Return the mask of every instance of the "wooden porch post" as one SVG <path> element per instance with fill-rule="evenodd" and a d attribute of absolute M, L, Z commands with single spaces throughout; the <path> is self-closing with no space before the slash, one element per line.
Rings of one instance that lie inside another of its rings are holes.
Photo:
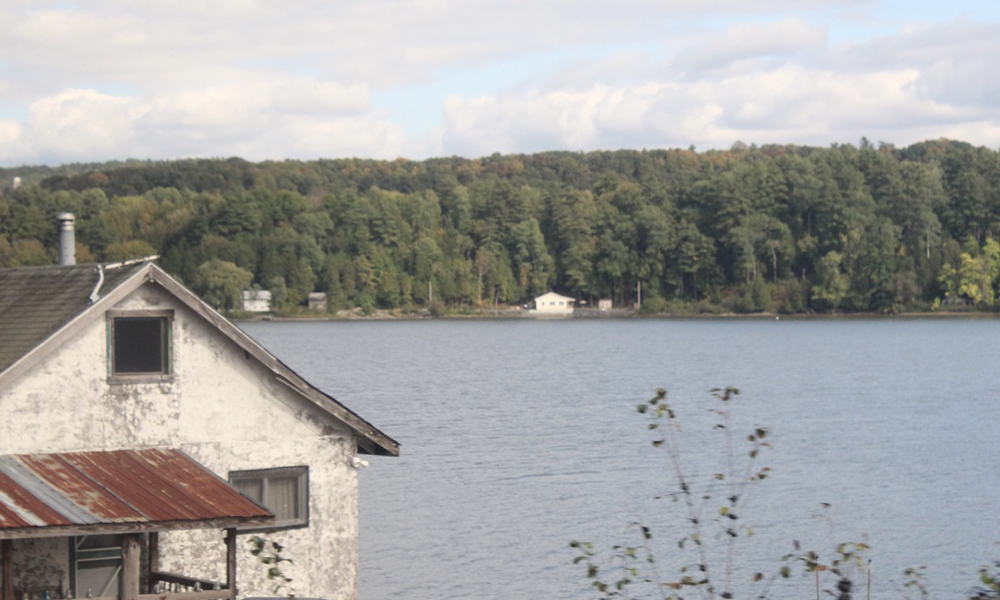
<path fill-rule="evenodd" d="M 14 600 L 13 575 L 13 561 L 12 540 L 5 539 L 0 542 L 0 563 L 2 563 L 2 579 L 3 583 L 2 592 L 2 600 Z"/>
<path fill-rule="evenodd" d="M 237 593 L 236 582 L 237 570 L 236 547 L 236 529 L 230 528 L 226 530 L 226 548 L 227 554 L 226 558 L 227 568 L 227 588 L 230 593 L 230 598 L 235 600 Z"/>
<path fill-rule="evenodd" d="M 125 534 L 122 540 L 122 567 L 120 583 L 121 587 L 119 596 L 121 600 L 138 600 L 140 593 L 140 534 Z"/>
<path fill-rule="evenodd" d="M 146 593 L 155 593 L 156 581 L 153 573 L 159 572 L 159 555 L 158 532 L 150 532 L 148 537 L 149 543 L 149 559 L 147 579 L 148 588 Z"/>

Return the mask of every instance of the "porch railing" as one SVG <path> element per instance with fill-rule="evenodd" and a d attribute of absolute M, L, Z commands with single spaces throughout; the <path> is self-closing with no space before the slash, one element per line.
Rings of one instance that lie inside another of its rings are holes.
<path fill-rule="evenodd" d="M 145 571 L 146 577 L 142 578 L 140 558 L 140 534 L 134 533 L 124 534 L 122 544 L 122 564 L 119 572 L 121 596 L 79 596 L 80 600 L 235 600 L 236 576 L 236 529 L 227 527 L 225 536 L 226 552 L 226 583 L 218 582 L 159 571 L 155 568 L 159 561 L 158 533 L 154 532 L 149 533 L 149 568 Z M 61 597 L 61 585 L 57 588 L 26 591 L 15 589 L 13 583 L 13 556 L 11 539 L 2 539 L 0 543 L 0 600 L 56 600 Z"/>
<path fill-rule="evenodd" d="M 218 600 L 232 598 L 232 593 L 223 583 L 171 573 L 154 571 L 149 574 L 151 591 L 147 594 L 140 594 L 140 600 Z"/>
<path fill-rule="evenodd" d="M 204 591 L 217 590 L 225 588 L 225 584 L 214 581 L 189 577 L 183 575 L 165 572 L 153 571 L 150 575 L 150 585 L 155 588 L 157 587 L 165 591 L 184 592 Z"/>

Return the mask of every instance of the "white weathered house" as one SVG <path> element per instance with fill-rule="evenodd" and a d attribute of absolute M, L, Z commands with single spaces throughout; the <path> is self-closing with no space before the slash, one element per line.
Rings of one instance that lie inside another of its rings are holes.
<path fill-rule="evenodd" d="M 573 313 L 575 300 L 570 297 L 563 296 L 553 292 L 549 292 L 534 299 L 535 307 L 530 313 L 534 315 L 544 316 L 547 315 L 569 315 Z"/>
<path fill-rule="evenodd" d="M 285 545 L 283 570 L 293 581 L 281 594 L 346 600 L 356 598 L 358 529 L 357 454 L 398 455 L 397 443 L 334 399 L 311 385 L 151 262 L 117 265 L 90 265 L 0 269 L 0 572 L 2 600 L 116 595 L 125 600 L 200 600 L 275 595 L 274 582 L 265 579 L 266 567 L 249 552 L 248 541 L 253 531 Z"/>

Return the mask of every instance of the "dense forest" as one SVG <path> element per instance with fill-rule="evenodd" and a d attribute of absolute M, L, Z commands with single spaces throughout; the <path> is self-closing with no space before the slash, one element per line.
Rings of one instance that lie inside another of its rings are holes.
<path fill-rule="evenodd" d="M 330 309 L 420 309 L 520 305 L 551 289 L 589 302 L 610 297 L 619 306 L 634 305 L 641 286 L 641 310 L 653 312 L 894 312 L 940 308 L 993 309 L 1000 270 L 1000 152 L 951 140 L 928 141 L 900 149 L 862 139 L 859 144 L 816 147 L 735 144 L 730 151 L 661 150 L 588 152 L 386 161 L 351 159 L 251 163 L 237 158 L 96 164 L 0 169 L 5 185 L 0 198 L 0 267 L 53 264 L 57 242 L 56 214 L 66 211 L 76 214 L 78 262 L 113 261 L 158 254 L 160 265 L 225 311 L 236 307 L 235 290 L 252 285 L 271 290 L 279 309 L 295 309 L 313 290 L 328 293 Z"/>

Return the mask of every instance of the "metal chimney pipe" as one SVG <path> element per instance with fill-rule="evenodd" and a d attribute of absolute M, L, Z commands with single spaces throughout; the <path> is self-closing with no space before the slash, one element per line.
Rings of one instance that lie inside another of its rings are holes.
<path fill-rule="evenodd" d="M 60 213 L 57 217 L 59 228 L 59 265 L 64 266 L 71 266 L 76 264 L 75 253 L 75 216 L 71 213 Z"/>

